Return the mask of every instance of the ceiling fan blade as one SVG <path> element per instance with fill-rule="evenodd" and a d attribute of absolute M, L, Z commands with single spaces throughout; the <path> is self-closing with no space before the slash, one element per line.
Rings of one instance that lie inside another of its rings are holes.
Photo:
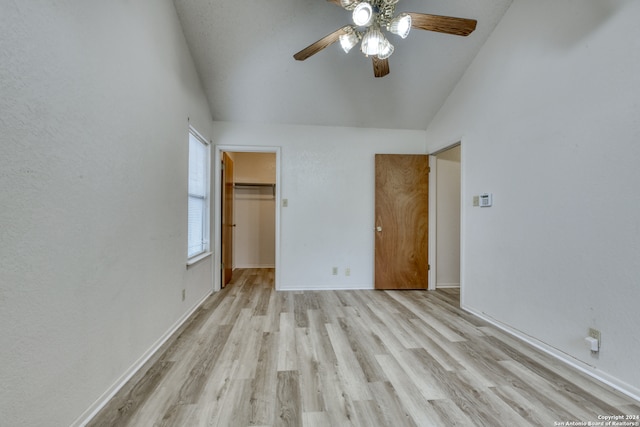
<path fill-rule="evenodd" d="M 341 7 L 342 7 L 341 2 L 340 0 L 327 0 L 327 1 L 335 4 Z"/>
<path fill-rule="evenodd" d="M 412 28 L 438 32 L 463 36 L 467 36 L 476 29 L 477 20 L 444 16 L 426 14 L 410 12 L 409 14 L 412 20 Z"/>
<path fill-rule="evenodd" d="M 340 36 L 347 33 L 346 26 L 337 30 L 312 44 L 300 51 L 293 55 L 296 60 L 303 61 L 324 49 L 325 48 L 338 41 Z"/>
<path fill-rule="evenodd" d="M 373 64 L 374 74 L 376 78 L 385 76 L 390 73 L 388 59 L 380 59 L 376 56 L 372 56 L 372 60 Z"/>

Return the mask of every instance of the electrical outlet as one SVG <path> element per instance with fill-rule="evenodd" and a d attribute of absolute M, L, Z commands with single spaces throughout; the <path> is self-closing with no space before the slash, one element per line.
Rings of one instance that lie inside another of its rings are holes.
<path fill-rule="evenodd" d="M 350 276 L 350 267 L 346 267 L 348 268 L 345 268 L 345 276 Z"/>
<path fill-rule="evenodd" d="M 598 330 L 593 328 L 589 328 L 589 336 L 596 339 L 598 342 L 598 348 L 600 348 L 601 344 L 601 332 Z"/>
<path fill-rule="evenodd" d="M 186 295 L 186 291 L 184 288 L 182 291 L 182 301 L 185 301 Z"/>
<path fill-rule="evenodd" d="M 284 198 L 286 199 L 282 199 L 282 207 L 288 207 L 288 199 Z"/>
<path fill-rule="evenodd" d="M 332 275 L 338 275 L 338 267 L 333 267 L 332 270 Z"/>

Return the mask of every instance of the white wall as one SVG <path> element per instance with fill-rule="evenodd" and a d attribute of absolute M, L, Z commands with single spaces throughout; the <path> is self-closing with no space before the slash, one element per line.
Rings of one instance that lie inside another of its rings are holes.
<path fill-rule="evenodd" d="M 260 268 L 275 267 L 275 196 L 273 187 L 236 187 L 235 192 L 234 217 L 234 244 L 233 248 L 234 256 L 233 262 L 235 268 Z M 262 153 L 242 152 L 234 154 L 234 178 L 236 183 L 276 184 L 276 153 Z"/>
<path fill-rule="evenodd" d="M 463 225 L 462 284 L 463 306 L 533 338 L 536 343 L 585 367 L 592 365 L 595 373 L 640 397 L 638 311 L 640 266 L 640 167 L 640 25 L 640 1 L 516 0 L 426 132 L 431 152 L 462 138 Z M 602 331 L 602 347 L 599 356 L 592 356 L 583 341 L 590 326 Z M 472 196 L 484 192 L 494 193 L 493 208 L 472 208 Z"/>
<path fill-rule="evenodd" d="M 203 135 L 210 136 L 211 118 L 171 1 L 150 0 L 103 2 L 70 1 L 48 2 L 26 0 L 2 3 L 0 17 L 0 291 L 0 424 L 8 426 L 63 426 L 72 424 L 212 288 L 211 259 L 186 269 L 188 119 Z M 181 290 L 186 289 L 186 301 L 181 301 Z"/>
<path fill-rule="evenodd" d="M 460 180 L 461 160 L 461 147 L 458 145 L 436 155 L 436 202 L 435 207 L 436 215 L 436 287 L 460 287 L 460 204 L 461 184 Z"/>
<path fill-rule="evenodd" d="M 281 213 L 279 283 L 281 289 L 373 288 L 374 233 L 374 153 L 425 153 L 425 132 L 375 129 L 276 125 L 253 125 L 213 122 L 213 138 L 217 144 L 226 145 L 281 147 L 281 197 L 288 200 L 288 207 L 279 207 Z M 332 266 L 339 267 L 339 275 L 332 276 Z M 345 276 L 345 267 L 351 267 L 351 276 Z"/>

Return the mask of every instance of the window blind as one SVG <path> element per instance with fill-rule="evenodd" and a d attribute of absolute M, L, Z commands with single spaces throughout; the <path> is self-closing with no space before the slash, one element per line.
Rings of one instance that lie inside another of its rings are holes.
<path fill-rule="evenodd" d="M 209 163 L 208 158 L 208 145 L 190 132 L 189 135 L 189 171 L 188 194 L 188 259 L 208 251 L 208 186 L 208 167 Z"/>

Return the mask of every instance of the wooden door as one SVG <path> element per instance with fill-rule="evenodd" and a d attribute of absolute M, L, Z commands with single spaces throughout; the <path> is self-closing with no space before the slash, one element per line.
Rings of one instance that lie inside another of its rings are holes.
<path fill-rule="evenodd" d="M 375 218 L 376 222 L 375 239 L 375 289 L 428 289 L 428 189 L 429 155 L 389 155 L 375 154 Z"/>
<path fill-rule="evenodd" d="M 222 287 L 226 286 L 230 281 L 232 276 L 233 262 L 233 229 L 234 223 L 233 213 L 234 191 L 233 161 L 227 153 L 223 153 L 221 178 L 222 188 L 222 201 L 221 199 L 222 222 L 221 226 L 222 230 L 221 261 L 222 259 Z"/>

